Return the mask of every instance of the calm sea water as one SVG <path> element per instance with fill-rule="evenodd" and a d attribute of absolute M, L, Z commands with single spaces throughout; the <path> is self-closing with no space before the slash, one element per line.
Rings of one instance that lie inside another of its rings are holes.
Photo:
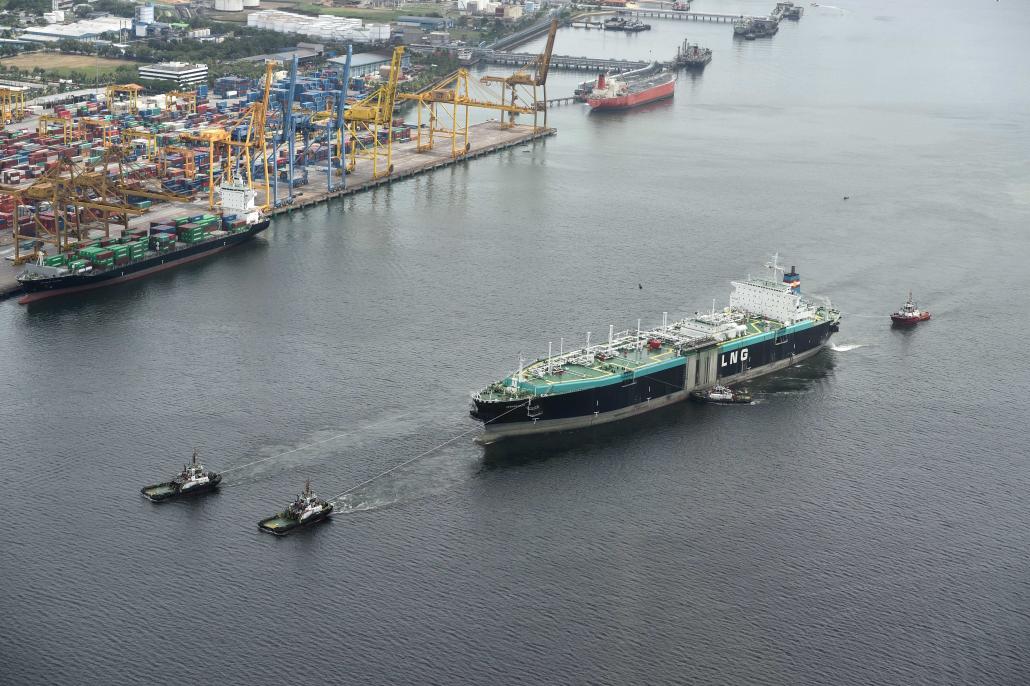
<path fill-rule="evenodd" d="M 771 39 L 734 42 L 730 26 L 653 20 L 654 30 L 633 37 L 562 29 L 558 53 L 668 58 L 687 35 L 716 53 L 704 74 L 682 76 L 674 100 L 623 114 L 592 115 L 575 105 L 551 113 L 558 137 L 278 220 L 264 238 L 222 257 L 96 294 L 30 306 L 0 304 L 0 579 L 0 682 L 6 684 L 281 683 L 462 684 L 852 683 L 857 684 L 1026 683 L 1030 675 L 1030 484 L 1025 313 L 1030 217 L 1030 10 L 1022 2 L 872 1 L 807 9 Z M 357 490 L 330 524 L 280 540 L 258 533 L 256 521 L 279 509 L 308 479 L 328 497 L 469 430 L 467 395 L 565 337 L 565 346 L 620 328 L 726 303 L 730 279 L 757 272 L 775 250 L 801 271 L 804 289 L 831 296 L 847 316 L 831 351 L 754 386 L 759 404 L 742 408 L 679 407 L 604 430 L 484 453 L 466 434 L 422 460 Z M 230 470 L 220 495 L 157 507 L 138 496 L 139 486 L 170 477 L 196 446 L 211 468 Z M 934 314 L 933 321 L 911 332 L 890 331 L 886 316 L 911 290 Z M 773 3 L 695 0 L 696 11 L 766 13 Z M 550 95 L 569 93 L 582 74 L 554 73 Z M 319 441 L 318 445 L 248 467 L 242 465 Z"/>

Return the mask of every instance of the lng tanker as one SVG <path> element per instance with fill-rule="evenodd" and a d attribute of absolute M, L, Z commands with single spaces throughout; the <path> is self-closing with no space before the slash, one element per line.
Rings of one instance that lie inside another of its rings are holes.
<path fill-rule="evenodd" d="M 474 395 L 470 416 L 486 425 L 480 442 L 489 443 L 505 437 L 565 430 L 602 424 L 651 411 L 687 399 L 692 392 L 729 385 L 780 370 L 816 354 L 837 330 L 842 315 L 827 302 L 821 304 L 801 295 L 801 278 L 793 266 L 788 273 L 773 258 L 770 277 L 733 281 L 729 307 L 669 323 L 666 319 L 660 327 L 647 331 L 638 329 L 616 333 L 610 328 L 607 342 L 591 345 L 588 332 L 586 347 L 537 360 L 506 377 Z"/>

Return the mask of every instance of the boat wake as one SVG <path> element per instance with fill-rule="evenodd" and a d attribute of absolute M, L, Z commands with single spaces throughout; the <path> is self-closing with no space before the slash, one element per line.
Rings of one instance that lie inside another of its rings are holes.
<path fill-rule="evenodd" d="M 396 501 L 385 499 L 379 499 L 365 500 L 355 498 L 355 502 L 349 502 L 346 496 L 336 502 L 336 512 L 341 515 L 375 511 L 389 507 L 397 503 Z"/>
<path fill-rule="evenodd" d="M 834 352 L 846 352 L 867 346 L 864 344 L 841 344 L 839 345 L 832 345 L 831 348 Z"/>

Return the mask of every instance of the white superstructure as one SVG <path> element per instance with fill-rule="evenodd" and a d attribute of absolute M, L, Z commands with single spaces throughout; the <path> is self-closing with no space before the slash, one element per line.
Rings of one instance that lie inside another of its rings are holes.
<path fill-rule="evenodd" d="M 219 188 L 222 210 L 223 214 L 234 214 L 238 217 L 246 219 L 248 224 L 258 223 L 261 219 L 261 210 L 256 205 L 256 192 L 241 181 L 223 182 Z"/>

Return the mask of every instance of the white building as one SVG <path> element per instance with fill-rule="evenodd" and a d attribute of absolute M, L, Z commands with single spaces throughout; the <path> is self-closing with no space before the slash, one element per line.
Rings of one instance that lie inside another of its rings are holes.
<path fill-rule="evenodd" d="M 55 24 L 42 27 L 28 27 L 20 37 L 24 40 L 30 40 L 42 42 L 51 42 L 63 39 L 71 39 L 83 41 L 96 41 L 102 33 L 119 32 L 123 30 L 131 30 L 132 19 L 109 16 L 75 22 L 68 24 Z"/>
<path fill-rule="evenodd" d="M 141 79 L 147 79 L 173 81 L 180 87 L 188 86 L 206 82 L 208 75 L 208 66 L 204 64 L 190 64 L 179 62 L 168 62 L 139 67 L 138 74 Z"/>
<path fill-rule="evenodd" d="M 364 24 L 360 19 L 340 17 L 331 15 L 321 15 L 314 17 L 275 10 L 262 10 L 248 14 L 247 20 L 248 26 L 284 33 L 291 33 L 311 36 L 330 41 L 369 43 L 386 43 L 390 37 L 390 26 L 385 24 Z"/>

